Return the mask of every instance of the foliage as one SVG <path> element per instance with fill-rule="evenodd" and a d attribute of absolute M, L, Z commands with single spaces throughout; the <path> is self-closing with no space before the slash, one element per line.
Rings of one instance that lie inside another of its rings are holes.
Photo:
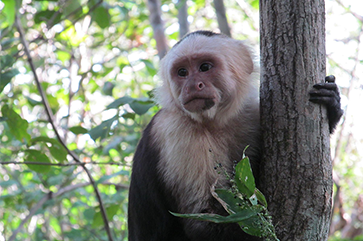
<path fill-rule="evenodd" d="M 108 240 L 102 214 L 102 207 L 107 215 L 112 235 L 116 240 L 126 240 L 127 234 L 126 217 L 128 189 L 131 160 L 142 130 L 157 110 L 152 98 L 152 91 L 158 79 L 155 75 L 157 71 L 156 43 L 152 36 L 152 29 L 149 23 L 146 1 L 140 0 L 0 0 L 0 207 L 6 207 L 0 209 L 0 240 Z M 327 45 L 329 65 L 329 73 L 336 74 L 338 83 L 343 86 L 343 95 L 353 99 L 349 106 L 360 105 L 361 92 L 359 76 L 362 57 L 358 55 L 359 51 L 362 22 L 355 12 L 362 8 L 351 6 L 361 1 L 352 1 L 341 7 L 337 0 L 327 0 L 327 25 L 327 40 L 336 45 Z M 362 188 L 361 140 L 360 131 L 352 121 L 357 119 L 352 115 L 360 112 L 352 110 L 345 120 L 345 128 L 336 130 L 337 155 L 341 161 L 335 163 L 335 169 L 341 178 L 340 186 L 344 193 L 344 204 L 348 214 L 355 214 L 354 204 Z M 225 0 L 233 37 L 248 40 L 253 46 L 258 46 L 258 0 L 230 1 Z M 212 2 L 208 0 L 188 0 L 188 10 L 191 30 L 202 29 L 218 30 Z M 174 1 L 162 0 L 162 8 L 169 44 L 173 45 L 178 39 L 177 6 Z M 337 10 L 346 18 L 356 17 L 349 26 L 330 9 Z M 344 49 L 344 57 L 339 56 L 337 49 Z M 83 166 L 87 169 L 93 179 L 93 185 Z M 93 186 L 98 188 L 102 205 Z M 352 79 L 348 84 L 338 81 Z M 26 46 L 29 50 L 30 58 L 26 52 Z M 330 29 L 328 23 L 335 23 Z M 49 106 L 49 114 L 44 104 Z"/>
<path fill-rule="evenodd" d="M 244 157 L 235 167 L 234 176 L 230 177 L 226 170 L 222 167 L 224 174 L 231 182 L 231 188 L 227 189 L 216 189 L 214 185 L 211 192 L 218 202 L 222 205 L 229 215 L 225 216 L 214 214 L 207 214 L 203 213 L 193 214 L 184 214 L 172 213 L 173 215 L 184 218 L 191 218 L 196 220 L 213 222 L 216 223 L 238 223 L 243 231 L 254 236 L 262 237 L 266 240 L 279 240 L 276 236 L 271 218 L 268 213 L 266 200 L 264 196 L 256 187 L 254 178 L 248 157 Z"/>
<path fill-rule="evenodd" d="M 144 1 L 103 1 L 99 0 L 51 1 L 37 1 L 3 0 L 0 4 L 1 47 L 0 98 L 0 159 L 5 165 L 0 166 L 0 206 L 7 208 L 0 210 L 0 230 L 6 240 L 109 240 L 102 212 L 102 208 L 107 215 L 112 236 L 118 240 L 127 240 L 126 216 L 128 188 L 131 160 L 142 129 L 157 110 L 150 91 L 154 88 L 156 70 L 155 43 L 151 43 L 151 28 L 148 24 L 147 8 Z M 99 198 L 94 188 L 98 188 Z"/>

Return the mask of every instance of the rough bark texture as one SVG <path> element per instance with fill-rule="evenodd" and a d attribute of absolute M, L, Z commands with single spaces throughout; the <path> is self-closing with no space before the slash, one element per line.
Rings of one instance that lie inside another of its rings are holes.
<path fill-rule="evenodd" d="M 309 91 L 314 83 L 323 82 L 325 75 L 325 17 L 324 0 L 307 0 L 303 1 L 287 0 L 260 0 L 261 59 L 261 122 L 263 135 L 264 155 L 261 167 L 261 175 L 263 179 L 261 185 L 262 190 L 268 200 L 269 208 L 275 224 L 278 237 L 282 240 L 301 240 L 318 241 L 327 240 L 329 230 L 332 189 L 332 167 L 330 159 L 329 131 L 325 108 L 309 102 Z"/>
<path fill-rule="evenodd" d="M 187 18 L 188 20 L 188 9 L 187 5 L 186 0 L 178 0 L 177 6 L 178 8 L 178 13 L 179 31 L 179 35 L 180 39 L 189 32 L 189 24 Z"/>
<path fill-rule="evenodd" d="M 164 31 L 164 25 L 162 20 L 161 17 L 160 0 L 148 0 L 148 8 L 150 13 L 149 18 L 154 34 L 154 38 L 156 41 L 158 53 L 158 55 L 160 59 L 165 56 L 168 50 L 168 46 Z"/>
<path fill-rule="evenodd" d="M 221 31 L 221 32 L 230 37 L 231 37 L 230 29 L 228 23 L 226 15 L 226 12 L 223 0 L 213 0 L 215 9 L 216 11 L 217 19 L 219 27 L 219 28 Z"/>

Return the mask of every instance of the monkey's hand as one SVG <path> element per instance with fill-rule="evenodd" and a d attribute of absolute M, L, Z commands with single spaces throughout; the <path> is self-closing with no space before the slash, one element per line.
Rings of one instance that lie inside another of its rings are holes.
<path fill-rule="evenodd" d="M 332 75 L 325 77 L 325 82 L 314 85 L 312 90 L 309 91 L 310 96 L 309 100 L 315 103 L 322 104 L 326 106 L 327 108 L 329 124 L 329 129 L 330 133 L 333 133 L 335 128 L 343 114 L 343 110 L 341 108 L 340 99 L 340 95 L 338 87 L 335 82 L 335 77 Z"/>

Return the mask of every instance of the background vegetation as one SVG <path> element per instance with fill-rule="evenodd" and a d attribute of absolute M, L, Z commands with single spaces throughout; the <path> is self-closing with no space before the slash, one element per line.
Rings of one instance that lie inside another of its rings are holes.
<path fill-rule="evenodd" d="M 152 91 L 158 82 L 157 73 L 160 51 L 155 39 L 166 34 L 164 49 L 176 43 L 180 37 L 179 24 L 188 20 L 189 30 L 206 29 L 217 31 L 220 25 L 216 19 L 218 12 L 213 8 L 217 1 L 205 0 L 186 1 L 188 16 L 180 17 L 184 1 L 161 1 L 160 7 L 151 5 L 158 1 L 128 0 L 43 0 L 0 0 L 0 7 L 0 165 L 0 241 L 11 240 L 127 240 L 127 195 L 133 154 L 142 130 L 159 108 L 153 102 Z M 363 6 L 357 1 L 326 0 L 328 73 L 336 76 L 342 92 L 342 103 L 346 113 L 341 124 L 332 137 L 332 158 L 334 162 L 335 200 L 330 240 L 362 240 L 363 222 L 363 126 L 363 114 L 361 110 L 363 78 L 362 34 L 363 30 Z M 245 40 L 258 52 L 259 47 L 258 0 L 225 0 L 226 13 L 232 37 Z M 153 17 L 162 15 L 164 27 L 157 37 Z"/>

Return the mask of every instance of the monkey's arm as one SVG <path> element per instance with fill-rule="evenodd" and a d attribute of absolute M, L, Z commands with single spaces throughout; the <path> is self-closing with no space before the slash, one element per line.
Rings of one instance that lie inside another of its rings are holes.
<path fill-rule="evenodd" d="M 173 240 L 172 237 L 177 229 L 179 229 L 174 226 L 178 224 L 176 219 L 167 211 L 170 210 L 169 203 L 171 202 L 165 198 L 165 188 L 158 175 L 157 164 L 159 160 L 159 152 L 152 144 L 151 127 L 156 118 L 154 117 L 153 119 L 145 130 L 135 153 L 130 187 L 129 194 L 128 221 L 129 241 L 166 241 Z"/>
<path fill-rule="evenodd" d="M 325 83 L 321 83 L 313 85 L 313 89 L 309 91 L 310 96 L 309 100 L 315 103 L 324 104 L 327 108 L 329 124 L 329 129 L 330 133 L 333 133 L 335 128 L 343 114 L 343 110 L 341 109 L 340 98 L 339 90 L 335 82 L 335 77 L 332 75 L 325 77 Z"/>

